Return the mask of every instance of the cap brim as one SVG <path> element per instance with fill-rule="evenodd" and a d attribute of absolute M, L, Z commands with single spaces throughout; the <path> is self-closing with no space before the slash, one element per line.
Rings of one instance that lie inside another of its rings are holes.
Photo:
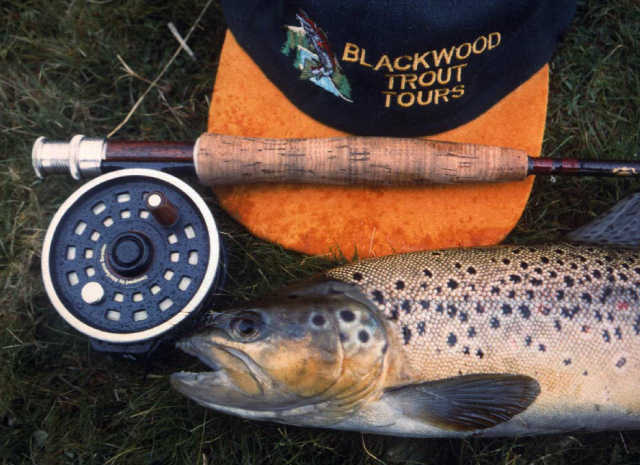
<path fill-rule="evenodd" d="M 493 184 L 384 188 L 283 185 L 245 185 L 229 187 L 213 187 L 223 207 L 256 236 L 278 243 L 287 248 L 310 254 L 340 253 L 349 259 L 356 255 L 360 258 L 436 248 L 491 245 L 499 242 L 510 232 L 522 214 L 532 188 L 533 176 L 523 181 Z M 222 51 L 210 108 L 208 128 L 209 132 L 252 137 L 301 138 L 342 136 L 346 134 L 318 122 L 297 109 L 264 75 L 258 67 L 237 43 L 232 34 L 227 32 Z M 548 85 L 548 65 L 542 69 L 479 117 L 450 131 L 428 136 L 429 139 L 509 147 L 524 150 L 532 156 L 538 156 L 541 148 L 547 107 Z"/>

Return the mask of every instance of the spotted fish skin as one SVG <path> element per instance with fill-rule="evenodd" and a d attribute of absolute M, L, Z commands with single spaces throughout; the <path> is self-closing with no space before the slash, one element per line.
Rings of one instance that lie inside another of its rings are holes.
<path fill-rule="evenodd" d="M 489 248 L 457 249 L 390 256 L 347 265 L 327 272 L 327 277 L 355 285 L 385 317 L 395 358 L 389 362 L 386 386 L 391 387 L 478 373 L 504 373 L 528 375 L 540 384 L 540 395 L 530 407 L 511 421 L 489 429 L 488 434 L 530 434 L 581 429 L 590 430 L 640 428 L 640 256 L 637 251 L 561 244 L 535 247 L 507 246 Z M 395 433 L 414 435 L 439 435 L 429 431 L 418 432 L 419 426 L 398 424 Z"/>

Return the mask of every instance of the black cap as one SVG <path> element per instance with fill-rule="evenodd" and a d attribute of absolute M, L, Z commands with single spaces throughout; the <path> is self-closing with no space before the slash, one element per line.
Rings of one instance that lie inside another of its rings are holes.
<path fill-rule="evenodd" d="M 238 42 L 269 78 L 298 108 L 322 123 L 352 134 L 387 136 L 421 136 L 441 132 L 461 125 L 481 114 L 530 77 L 548 61 L 561 35 L 575 12 L 575 0 L 501 0 L 497 1 L 415 0 L 339 0 L 274 1 L 270 0 L 221 0 L 228 25 Z"/>

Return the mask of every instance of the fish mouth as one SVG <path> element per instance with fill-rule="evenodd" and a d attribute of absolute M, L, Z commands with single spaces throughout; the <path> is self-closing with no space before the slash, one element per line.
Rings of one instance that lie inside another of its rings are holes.
<path fill-rule="evenodd" d="M 174 389 L 202 406 L 221 412 L 249 419 L 303 425 L 310 420 L 310 416 L 316 415 L 317 401 L 313 399 L 300 397 L 275 381 L 249 355 L 238 349 L 226 346 L 197 336 L 177 342 L 176 346 L 186 353 L 197 358 L 208 367 L 211 371 L 197 372 L 182 371 L 170 374 L 170 384 Z"/>
<path fill-rule="evenodd" d="M 209 373 L 221 372 L 230 368 L 228 359 L 226 364 L 215 358 L 215 354 L 227 358 L 236 363 L 236 371 L 241 364 L 245 372 L 253 377 L 259 386 L 269 386 L 272 384 L 271 380 L 251 357 L 242 351 L 237 349 L 209 341 L 204 341 L 198 337 L 193 337 L 176 342 L 176 347 L 181 349 L 184 352 L 197 358 L 211 370 Z M 179 372 L 183 374 L 188 374 L 191 372 Z"/>
<path fill-rule="evenodd" d="M 238 408 L 254 410 L 260 410 L 269 408 L 268 396 L 273 392 L 273 382 L 252 358 L 240 350 L 216 343 L 199 336 L 194 336 L 177 342 L 176 346 L 186 353 L 197 358 L 208 367 L 211 371 L 197 372 L 183 371 L 171 374 L 170 381 L 174 389 L 202 405 L 220 410 L 228 408 Z"/>
<path fill-rule="evenodd" d="M 211 369 L 212 373 L 218 371 L 222 369 L 222 365 L 213 358 L 209 356 L 204 354 L 202 350 L 198 348 L 198 344 L 191 339 L 191 338 L 178 341 L 175 346 L 180 349 L 184 352 L 199 359 L 201 362 Z M 187 372 L 180 372 L 183 373 L 189 373 Z"/>
<path fill-rule="evenodd" d="M 180 392 L 189 397 L 194 397 L 189 394 L 192 388 L 196 388 L 203 383 L 214 382 L 219 375 L 215 372 L 195 372 L 179 371 L 181 372 L 172 373 L 170 379 L 172 386 Z"/>
<path fill-rule="evenodd" d="M 170 380 L 174 388 L 186 395 L 189 396 L 189 393 L 184 391 L 194 388 L 203 383 L 214 382 L 217 377 L 219 377 L 219 371 L 223 368 L 215 359 L 206 356 L 196 349 L 193 343 L 190 339 L 186 339 L 177 342 L 175 346 L 184 352 L 199 359 L 201 363 L 205 364 L 212 371 L 200 372 L 196 372 L 182 371 L 172 374 Z"/>

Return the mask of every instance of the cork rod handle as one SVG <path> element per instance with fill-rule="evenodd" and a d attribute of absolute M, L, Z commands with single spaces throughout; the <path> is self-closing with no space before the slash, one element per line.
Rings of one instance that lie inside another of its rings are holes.
<path fill-rule="evenodd" d="M 323 139 L 263 139 L 211 134 L 204 134 L 198 139 L 194 153 L 195 168 L 201 182 L 210 185 L 246 183 L 283 182 L 348 185 L 353 184 L 384 185 L 438 184 L 510 181 L 523 179 L 527 176 L 528 156 L 524 151 L 506 148 L 416 139 L 373 137 L 347 137 Z"/>

